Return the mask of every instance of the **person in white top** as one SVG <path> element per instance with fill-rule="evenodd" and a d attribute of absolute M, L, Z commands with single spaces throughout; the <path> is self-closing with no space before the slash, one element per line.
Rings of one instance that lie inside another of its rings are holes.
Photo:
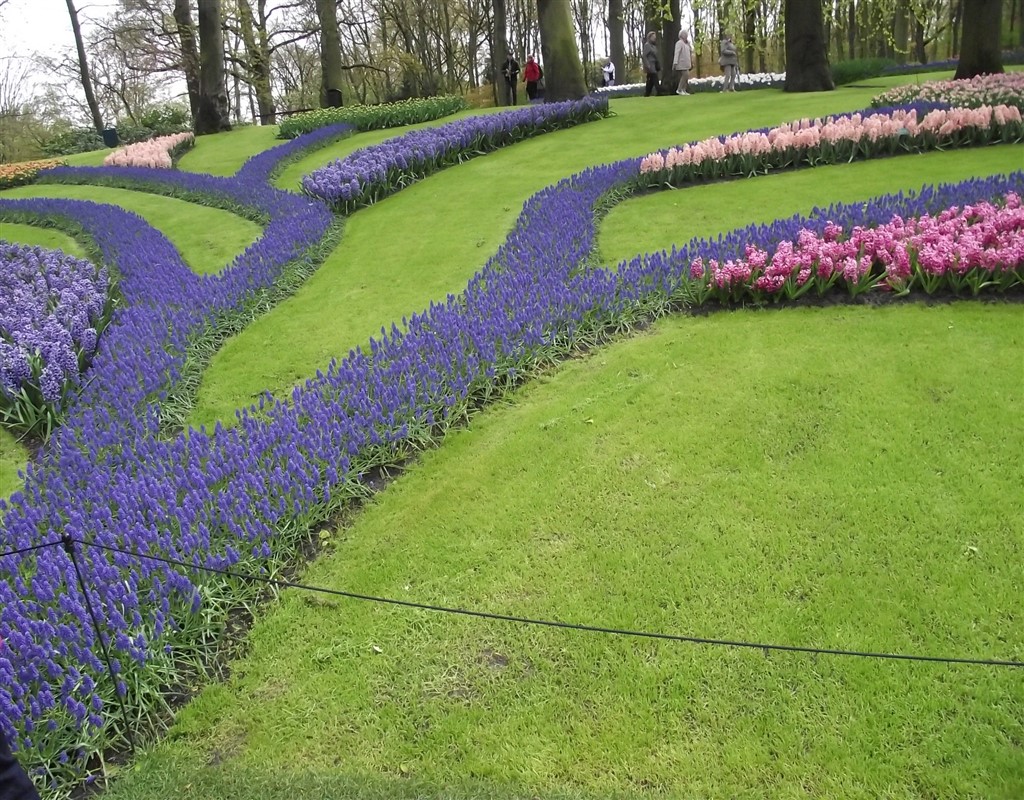
<path fill-rule="evenodd" d="M 673 67 L 679 75 L 679 80 L 676 94 L 685 96 L 689 94 L 688 89 L 689 72 L 693 68 L 694 54 L 689 39 L 688 31 L 682 30 L 679 35 L 679 39 L 675 46 L 673 62 Z"/>
<path fill-rule="evenodd" d="M 603 81 L 602 85 L 606 87 L 615 86 L 615 67 L 610 57 L 603 66 L 602 69 L 603 77 Z"/>

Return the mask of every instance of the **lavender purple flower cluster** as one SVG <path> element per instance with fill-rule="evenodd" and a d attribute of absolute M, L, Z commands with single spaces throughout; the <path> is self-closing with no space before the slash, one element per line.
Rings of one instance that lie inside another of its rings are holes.
<path fill-rule="evenodd" d="M 162 403 L 181 381 L 189 347 L 197 337 L 235 324 L 243 308 L 258 302 L 275 287 L 287 265 L 304 260 L 323 240 L 334 218 L 321 201 L 270 189 L 258 176 L 275 168 L 273 158 L 233 179 L 131 168 L 69 169 L 51 179 L 139 188 L 224 205 L 266 222 L 264 234 L 219 276 L 196 277 L 165 238 L 132 213 L 95 203 L 50 199 L 0 201 L 0 212 L 71 220 L 95 241 L 103 259 L 120 275 L 124 302 L 101 341 L 90 380 L 49 443 L 46 459 L 29 466 L 23 490 L 0 504 L 2 550 L 38 545 L 62 533 L 90 543 L 179 556 L 195 564 L 224 565 L 272 557 L 271 542 L 286 550 L 279 533 L 305 517 L 347 478 L 347 456 L 341 455 L 325 474 L 310 474 L 295 449 L 307 425 L 247 456 L 248 441 L 237 431 L 196 432 L 166 440 Z M 57 547 L 0 559 L 0 636 L 8 645 L 0 651 L 0 727 L 45 770 L 64 779 L 82 769 L 87 750 L 68 751 L 68 742 L 96 739 L 112 695 L 99 658 L 100 649 L 66 552 Z M 167 638 L 198 604 L 197 580 L 155 563 L 88 549 L 82 552 L 89 594 L 100 610 L 117 657 L 118 691 L 136 708 L 145 704 L 133 691 L 147 685 L 146 668 L 156 661 L 170 667 Z M 243 479 L 237 467 L 258 464 L 259 468 Z M 283 148 L 276 155 L 284 158 L 293 148 Z"/>
<path fill-rule="evenodd" d="M 1024 174 L 885 197 L 738 231 L 730 236 L 640 257 L 612 269 L 588 268 L 595 238 L 595 212 L 609 196 L 636 186 L 640 161 L 636 159 L 587 170 L 542 191 L 528 201 L 508 239 L 459 295 L 430 305 L 308 381 L 286 400 L 263 399 L 259 406 L 240 413 L 238 426 L 167 438 L 160 424 L 160 400 L 176 383 L 190 339 L 266 287 L 282 269 L 321 237 L 331 217 L 322 203 L 305 198 L 284 199 L 239 179 L 234 186 L 199 176 L 172 179 L 182 191 L 218 191 L 240 203 L 251 190 L 250 206 L 270 216 L 267 232 L 221 276 L 201 279 L 188 272 L 165 239 L 126 212 L 74 201 L 26 201 L 38 212 L 76 216 L 121 274 L 126 306 L 116 312 L 96 358 L 95 375 L 66 425 L 53 438 L 50 456 L 27 476 L 24 490 L 12 496 L 0 525 L 0 541 L 6 549 L 37 545 L 63 533 L 96 546 L 80 550 L 88 590 L 106 625 L 104 635 L 114 650 L 119 692 L 135 707 L 153 669 L 169 669 L 173 655 L 163 648 L 187 644 L 177 632 L 213 590 L 199 572 L 97 548 L 109 547 L 218 568 L 241 564 L 255 570 L 286 554 L 302 531 L 359 488 L 361 473 L 439 435 L 493 386 L 582 340 L 668 306 L 693 260 L 736 257 L 749 244 L 767 249 L 807 228 L 821 231 L 830 221 L 848 228 L 908 217 L 1024 189 Z M 68 750 L 68 741 L 88 741 L 113 716 L 99 648 L 66 551 L 51 548 L 0 559 L 0 635 L 8 644 L 0 653 L 0 728 L 51 770 L 62 758 L 81 768 L 83 753 Z"/>
<path fill-rule="evenodd" d="M 304 156 L 309 153 L 327 146 L 336 141 L 356 133 L 358 129 L 355 125 L 348 123 L 336 123 L 301 135 L 285 143 L 263 151 L 250 157 L 236 173 L 235 178 L 244 181 L 261 181 L 269 183 L 285 165 Z"/>
<path fill-rule="evenodd" d="M 52 417 L 44 412 L 49 407 L 57 410 L 70 388 L 79 384 L 83 371 L 96 351 L 99 334 L 109 320 L 111 312 L 111 286 L 107 270 L 88 261 L 66 255 L 61 252 L 0 242 L 0 294 L 5 301 L 0 310 L 0 418 L 9 424 L 32 431 Z"/>
<path fill-rule="evenodd" d="M 438 127 L 417 130 L 374 146 L 367 147 L 315 171 L 303 178 L 302 187 L 307 194 L 324 200 L 343 213 L 376 201 L 415 180 L 443 167 L 460 161 L 471 155 L 481 154 L 530 136 L 606 116 L 608 112 L 608 98 L 589 96 L 580 100 L 530 106 L 489 115 L 474 116 Z"/>

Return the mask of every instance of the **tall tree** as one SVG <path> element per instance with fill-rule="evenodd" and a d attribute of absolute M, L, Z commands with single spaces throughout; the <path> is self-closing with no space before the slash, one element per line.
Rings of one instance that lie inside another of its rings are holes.
<path fill-rule="evenodd" d="M 828 91 L 834 89 L 827 53 L 827 44 L 824 31 L 822 3 L 818 0 L 785 0 L 785 20 L 786 78 L 784 92 L 797 92 Z"/>
<path fill-rule="evenodd" d="M 192 18 L 189 0 L 174 0 L 173 17 L 177 32 L 190 109 L 194 120 L 198 114 L 200 87 L 200 65 L 196 39 L 196 33 Z"/>
<path fill-rule="evenodd" d="M 224 54 L 221 7 L 221 0 L 198 0 L 198 13 L 200 72 L 200 90 L 198 112 L 195 118 L 195 132 L 200 135 L 230 130 L 228 99 L 225 83 Z"/>
<path fill-rule="evenodd" d="M 615 69 L 616 82 L 625 83 L 626 65 L 624 43 L 624 25 L 623 0 L 608 0 L 607 15 L 607 23 L 609 39 L 609 54 Z"/>
<path fill-rule="evenodd" d="M 493 21 L 492 64 L 493 85 L 495 93 L 494 99 L 497 106 L 505 106 L 510 104 L 511 98 L 503 72 L 503 66 L 508 57 L 509 49 L 507 34 L 507 17 L 505 0 L 492 0 Z"/>
<path fill-rule="evenodd" d="M 271 80 L 271 51 L 268 34 L 267 23 L 266 0 L 258 0 L 256 11 L 258 18 L 254 16 L 249 0 L 237 0 L 238 22 L 238 31 L 245 48 L 244 65 L 246 72 L 246 78 L 255 91 L 260 124 L 276 124 L 276 109 L 272 93 Z"/>
<path fill-rule="evenodd" d="M 660 81 L 662 93 L 669 94 L 674 93 L 677 83 L 676 76 L 673 69 L 674 52 L 681 28 L 680 11 L 680 0 L 669 0 L 662 5 L 661 45 L 662 57 L 661 64 L 662 68 Z"/>
<path fill-rule="evenodd" d="M 70 17 L 77 50 L 80 79 L 92 119 L 93 125 L 97 132 L 103 132 L 104 126 L 98 103 L 94 92 L 77 10 L 73 0 L 65 0 Z"/>
<path fill-rule="evenodd" d="M 316 0 L 316 13 L 320 28 L 321 85 L 320 102 L 321 107 L 341 106 L 342 102 L 343 67 L 340 36 L 337 15 L 337 8 L 334 0 Z"/>
<path fill-rule="evenodd" d="M 576 41 L 568 0 L 537 0 L 538 24 L 541 40 L 541 47 L 545 76 L 545 101 L 555 101 L 581 98 L 588 93 Z"/>
<path fill-rule="evenodd" d="M 1002 0 L 963 0 L 962 38 L 959 64 L 955 75 L 955 79 L 970 78 L 980 74 L 1003 73 L 1000 50 L 1002 13 Z"/>

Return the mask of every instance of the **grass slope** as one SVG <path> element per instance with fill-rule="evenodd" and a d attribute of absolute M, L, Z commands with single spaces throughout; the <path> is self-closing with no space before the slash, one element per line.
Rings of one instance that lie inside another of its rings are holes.
<path fill-rule="evenodd" d="M 47 249 L 57 249 L 75 257 L 86 258 L 86 253 L 83 247 L 71 237 L 55 229 L 26 224 L 3 222 L 0 226 L 0 240 L 30 246 L 35 246 Z"/>
<path fill-rule="evenodd" d="M 306 582 L 436 603 L 605 625 L 821 646 L 1022 659 L 1018 590 L 1023 581 L 1024 513 L 1015 502 L 1024 436 L 1015 421 L 1024 390 L 1018 305 L 962 303 L 948 306 L 855 307 L 733 313 L 670 320 L 537 380 L 423 458 L 347 527 L 327 535 L 331 552 L 309 568 Z M 652 796 L 1020 797 L 1024 792 L 1024 690 L 1015 671 L 783 655 L 621 639 L 410 612 L 287 591 L 250 636 L 249 651 L 226 684 L 209 687 L 180 715 L 167 739 L 144 752 L 108 793 L 110 798 L 501 797 L 590 798 Z M 349 219 L 341 247 L 299 294 L 233 342 L 242 365 L 199 409 L 212 419 L 264 388 L 285 389 L 388 323 L 463 285 L 503 238 L 530 193 L 583 167 L 708 135 L 863 106 L 877 88 L 799 96 L 767 92 L 614 101 L 615 118 L 535 140 L 449 170 Z M 1019 167 L 1021 148 L 995 148 L 693 188 L 633 199 L 609 215 L 599 245 L 608 260 L 830 202 Z M 215 140 L 202 158 L 238 161 L 268 142 L 249 129 Z M 338 153 L 370 141 L 359 137 L 337 144 Z"/>
<path fill-rule="evenodd" d="M 28 463 L 29 453 L 18 438 L 10 431 L 5 428 L 0 428 L 0 498 L 6 497 L 22 487 L 22 482 L 18 474 Z"/>
<path fill-rule="evenodd" d="M 37 184 L 4 191 L 4 199 L 35 197 L 55 197 L 84 200 L 121 206 L 140 215 L 151 225 L 162 231 L 177 249 L 187 264 L 199 274 L 217 273 L 261 234 L 261 226 L 227 211 L 199 205 L 173 198 L 136 191 L 96 186 Z"/>
<path fill-rule="evenodd" d="M 881 89 L 841 89 L 828 94 L 795 95 L 763 90 L 733 95 L 701 94 L 690 97 L 634 98 L 613 101 L 614 118 L 546 135 L 445 171 L 349 218 L 341 245 L 297 293 L 223 345 L 204 375 L 196 406 L 188 421 L 193 425 L 233 424 L 236 409 L 249 406 L 265 389 L 281 395 L 354 347 L 362 345 L 383 326 L 462 289 L 475 271 L 493 254 L 517 218 L 524 202 L 540 189 L 589 166 L 647 153 L 654 149 L 703 137 L 800 118 L 865 107 Z M 335 145 L 329 155 L 336 157 L 370 141 L 364 133 Z M 932 178 L 928 174 L 914 175 L 913 169 L 905 168 L 906 182 L 889 184 L 895 189 L 916 186 Z M 771 202 L 743 207 L 770 213 L 778 198 L 769 191 Z M 1003 170 L 1017 156 L 1006 153 L 1000 162 Z M 964 177 L 971 173 L 951 166 L 948 173 Z M 320 164 L 329 157 L 323 153 L 312 156 Z M 874 194 L 874 187 L 866 186 L 861 196 Z M 974 156 L 957 154 L 949 163 Z M 877 174 L 885 175 L 889 167 L 879 167 Z M 796 204 L 787 213 L 806 209 Z M 827 185 L 817 196 L 827 197 Z"/>
<path fill-rule="evenodd" d="M 597 247 L 603 262 L 614 264 L 642 253 L 670 249 L 674 245 L 684 245 L 691 237 L 714 238 L 735 228 L 738 215 L 748 224 L 760 224 L 838 202 L 853 203 L 883 194 L 1004 173 L 1024 167 L 1024 145 L 1008 145 L 965 151 L 936 152 L 834 166 L 827 169 L 810 169 L 646 194 L 615 205 L 601 223 Z"/>
<path fill-rule="evenodd" d="M 1024 390 L 1019 353 L 1024 341 L 1018 305 L 814 309 L 723 314 L 661 321 L 652 332 L 603 350 L 523 389 L 508 407 L 487 412 L 391 486 L 303 577 L 312 584 L 434 603 L 577 622 L 748 640 L 938 655 L 1023 657 L 1024 643 L 1017 617 L 1024 524 L 1016 477 L 1024 436 L 1014 421 Z M 735 651 L 513 626 L 288 592 L 250 636 L 250 650 L 226 685 L 212 686 L 183 712 L 167 742 L 154 748 L 109 795 L 117 800 L 168 797 L 374 797 L 413 795 L 394 784 L 408 781 L 420 797 L 641 796 L 1019 797 L 1024 787 L 1018 744 L 1024 734 L 1024 691 L 1016 671 Z"/>

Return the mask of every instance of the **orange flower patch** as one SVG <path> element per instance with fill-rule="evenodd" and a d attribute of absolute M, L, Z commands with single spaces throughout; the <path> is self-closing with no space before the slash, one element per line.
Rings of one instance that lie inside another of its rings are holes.
<path fill-rule="evenodd" d="M 41 171 L 53 167 L 66 164 L 66 160 L 54 158 L 55 159 L 47 159 L 4 164 L 0 164 L 0 190 L 26 184 L 32 183 Z"/>

